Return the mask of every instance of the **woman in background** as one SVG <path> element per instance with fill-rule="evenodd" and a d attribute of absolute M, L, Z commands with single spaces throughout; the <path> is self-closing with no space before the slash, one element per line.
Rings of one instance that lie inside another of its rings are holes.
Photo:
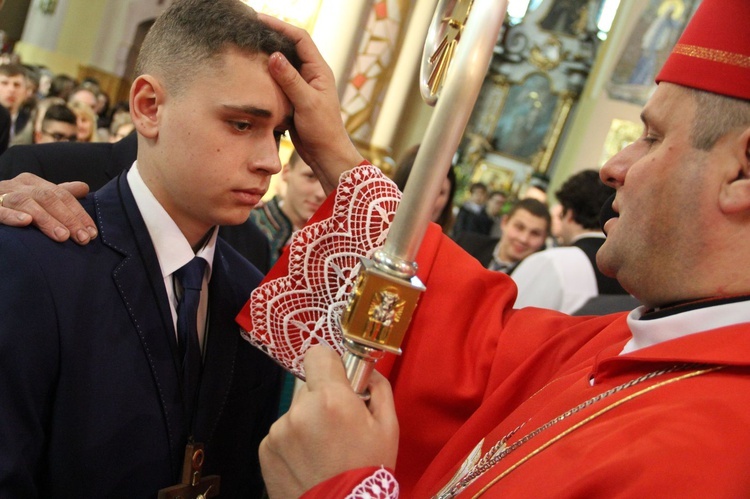
<path fill-rule="evenodd" d="M 444 233 L 448 234 L 454 221 L 452 201 L 456 190 L 456 176 L 452 166 L 451 166 L 444 181 L 440 192 L 438 196 L 435 200 L 431 220 L 441 226 Z M 399 189 L 403 192 L 405 187 L 419 149 L 419 145 L 415 145 L 406 151 L 402 156 L 399 162 L 395 173 L 393 179 Z"/>
<path fill-rule="evenodd" d="M 77 117 L 77 125 L 78 129 L 77 138 L 77 142 L 100 142 L 97 132 L 97 115 L 89 105 L 79 101 L 73 101 L 68 105 L 75 113 Z"/>

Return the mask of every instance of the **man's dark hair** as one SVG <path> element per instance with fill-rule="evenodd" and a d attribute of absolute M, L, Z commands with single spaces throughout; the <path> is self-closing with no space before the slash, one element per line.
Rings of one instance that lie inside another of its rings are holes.
<path fill-rule="evenodd" d="M 67 101 L 69 96 L 76 85 L 76 81 L 70 76 L 66 74 L 57 74 L 52 79 L 50 83 L 50 88 L 48 93 L 48 97 L 59 97 Z"/>
<path fill-rule="evenodd" d="M 0 74 L 5 76 L 10 77 L 21 75 L 26 78 L 27 72 L 24 66 L 20 64 L 12 63 L 9 63 L 0 65 Z"/>
<path fill-rule="evenodd" d="M 300 69 L 301 63 L 292 40 L 261 22 L 254 10 L 238 0 L 176 0 L 155 22 L 143 42 L 136 65 L 136 75 L 154 74 L 162 78 L 169 91 L 177 95 L 187 86 L 191 75 L 196 73 L 198 68 L 207 66 L 216 68 L 223 60 L 217 56 L 232 46 L 251 54 L 270 54 L 280 51 L 296 69 Z"/>
<path fill-rule="evenodd" d="M 418 144 L 411 147 L 403 153 L 399 161 L 397 169 L 393 176 L 393 179 L 400 191 L 404 191 L 407 181 L 409 177 L 419 150 L 420 145 Z M 452 226 L 453 221 L 453 215 L 452 210 L 453 204 L 453 200 L 457 186 L 457 181 L 455 172 L 452 166 L 448 168 L 447 176 L 450 186 L 448 201 L 435 222 L 446 230 Z"/>
<path fill-rule="evenodd" d="M 524 210 L 539 218 L 543 218 L 546 223 L 546 230 L 548 234 L 551 223 L 551 217 L 548 206 L 544 203 L 534 198 L 524 198 L 514 203 L 506 215 L 509 220 L 518 210 Z"/>
<path fill-rule="evenodd" d="M 75 113 L 66 105 L 62 104 L 53 104 L 47 109 L 42 122 L 43 124 L 49 121 L 56 121 L 68 123 L 74 125 L 78 124 Z"/>
<path fill-rule="evenodd" d="M 598 170 L 584 170 L 570 177 L 555 194 L 563 209 L 563 216 L 572 210 L 574 221 L 586 229 L 599 230 L 599 217 L 601 209 L 608 198 L 614 193 L 615 189 L 604 184 L 600 179 Z"/>

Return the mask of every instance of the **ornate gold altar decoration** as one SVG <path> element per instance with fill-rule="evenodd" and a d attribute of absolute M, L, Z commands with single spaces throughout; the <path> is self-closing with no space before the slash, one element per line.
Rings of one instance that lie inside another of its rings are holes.
<path fill-rule="evenodd" d="M 627 120 L 617 119 L 613 119 L 611 123 L 609 131 L 605 140 L 604 149 L 600 161 L 602 165 L 626 146 L 636 141 L 640 136 L 643 130 L 643 125 L 639 122 L 635 122 Z"/>
<path fill-rule="evenodd" d="M 574 2 L 546 1 L 536 3 L 518 24 L 506 23 L 496 46 L 492 62 L 460 149 L 459 165 L 465 178 L 473 178 L 479 165 L 488 163 L 515 173 L 515 182 L 530 177 L 532 173 L 549 174 L 557 147 L 586 80 L 599 45 L 596 14 L 603 0 L 583 0 Z M 477 148 L 477 137 L 483 137 L 491 147 Z"/>

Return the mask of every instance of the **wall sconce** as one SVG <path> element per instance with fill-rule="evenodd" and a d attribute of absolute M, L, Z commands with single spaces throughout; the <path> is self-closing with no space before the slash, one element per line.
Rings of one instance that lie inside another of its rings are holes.
<path fill-rule="evenodd" d="M 58 2 L 58 0 L 40 0 L 39 7 L 43 14 L 48 15 L 54 15 Z"/>

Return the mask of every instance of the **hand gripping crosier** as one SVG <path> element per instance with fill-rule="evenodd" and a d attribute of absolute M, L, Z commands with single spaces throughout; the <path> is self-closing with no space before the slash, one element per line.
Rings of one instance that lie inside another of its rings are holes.
<path fill-rule="evenodd" d="M 366 397 L 369 376 L 377 360 L 387 352 L 401 354 L 401 344 L 420 295 L 425 289 L 417 277 L 416 254 L 426 232 L 433 203 L 439 192 L 476 100 L 490 62 L 507 6 L 506 0 L 440 0 L 428 33 L 421 70 L 421 92 L 426 102 L 436 106 L 403 194 L 373 166 L 358 167 L 343 175 L 332 203 L 332 213 L 328 219 L 314 216 L 310 223 L 294 235 L 288 249 L 237 317 L 243 336 L 301 379 L 305 379 L 303 359 L 308 347 L 322 342 L 341 353 L 353 388 L 361 396 Z"/>
<path fill-rule="evenodd" d="M 507 1 L 487 0 L 440 0 L 430 26 L 423 55 L 420 89 L 425 102 L 436 106 L 417 156 L 401 201 L 383 247 L 375 252 L 371 260 L 364 260 L 351 297 L 342 317 L 341 325 L 346 351 L 343 356 L 349 380 L 357 393 L 365 397 L 369 376 L 377 360 L 386 352 L 401 354 L 400 346 L 421 292 L 425 289 L 416 276 L 416 255 L 429 223 L 433 200 L 437 197 L 478 95 L 492 56 L 507 6 Z"/>

